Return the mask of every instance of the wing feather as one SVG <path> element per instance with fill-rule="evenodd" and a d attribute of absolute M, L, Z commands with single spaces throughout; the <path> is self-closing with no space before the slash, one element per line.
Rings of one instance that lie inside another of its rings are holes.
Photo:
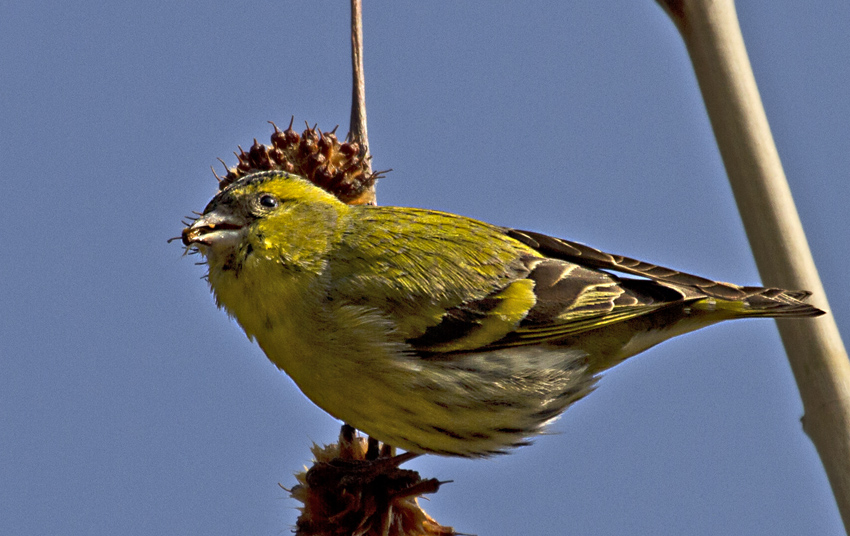
<path fill-rule="evenodd" d="M 534 249 L 539 255 L 524 254 L 520 257 L 526 271 L 517 271 L 517 280 L 482 299 L 470 300 L 448 310 L 440 322 L 428 328 L 422 336 L 407 341 L 416 349 L 426 354 L 532 345 L 556 341 L 605 327 L 625 323 L 635 318 L 655 315 L 665 322 L 669 321 L 661 310 L 691 307 L 696 311 L 709 312 L 720 311 L 709 323 L 726 318 L 753 316 L 817 316 L 823 312 L 801 301 L 811 293 L 773 288 L 739 286 L 716 281 L 630 258 L 606 253 L 584 245 L 531 232 L 505 229 L 506 235 Z M 533 299 L 528 292 L 509 292 L 518 281 L 532 282 Z M 508 320 L 498 310 L 507 308 L 513 312 Z M 641 279 L 618 276 L 611 272 L 637 276 Z"/>

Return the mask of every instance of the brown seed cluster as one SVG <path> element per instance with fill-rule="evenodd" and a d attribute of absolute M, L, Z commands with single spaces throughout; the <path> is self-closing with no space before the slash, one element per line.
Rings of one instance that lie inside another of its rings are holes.
<path fill-rule="evenodd" d="M 220 189 L 224 189 L 233 182 L 246 175 L 259 171 L 281 170 L 304 177 L 349 204 L 362 204 L 371 202 L 374 197 L 374 183 L 382 172 L 371 172 L 368 156 L 364 155 L 360 144 L 355 141 L 339 141 L 335 134 L 336 128 L 329 132 L 323 132 L 315 127 L 307 127 L 300 135 L 292 127 L 292 121 L 286 131 L 282 131 L 271 121 L 274 128 L 270 145 L 261 144 L 256 140 L 246 153 L 240 145 L 237 155 L 238 161 L 237 166 L 227 168 L 227 176 L 220 178 Z"/>
<path fill-rule="evenodd" d="M 316 461 L 309 470 L 295 475 L 299 482 L 291 491 L 292 497 L 304 503 L 296 527 L 296 536 L 456 536 L 455 531 L 436 522 L 419 507 L 417 498 L 424 494 L 436 492 L 441 483 L 434 479 L 423 480 L 416 471 L 400 469 L 394 457 L 368 458 L 365 438 L 356 437 L 348 439 L 341 437 L 340 443 L 321 447 L 314 444 L 312 451 Z"/>

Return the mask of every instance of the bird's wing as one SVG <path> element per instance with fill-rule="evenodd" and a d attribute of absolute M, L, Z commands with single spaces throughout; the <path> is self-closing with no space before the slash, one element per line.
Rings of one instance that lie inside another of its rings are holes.
<path fill-rule="evenodd" d="M 660 284 L 669 284 L 678 289 L 691 289 L 708 297 L 732 301 L 747 301 L 753 306 L 785 308 L 791 305 L 800 305 L 798 313 L 815 308 L 798 302 L 810 296 L 811 292 L 752 286 L 742 286 L 716 281 L 627 257 L 608 253 L 579 243 L 553 237 L 538 233 L 513 229 L 506 229 L 507 235 L 529 246 L 546 256 L 580 264 L 589 267 L 642 277 Z"/>
<path fill-rule="evenodd" d="M 596 250 L 582 245 L 536 233 L 497 227 L 456 215 L 416 209 L 399 209 L 392 207 L 371 207 L 358 211 L 334 252 L 332 302 L 365 307 L 383 312 L 415 352 L 437 354 L 472 351 L 498 346 L 539 344 L 618 324 L 670 307 L 712 300 L 730 307 L 741 303 L 741 312 L 733 311 L 727 317 L 800 315 L 817 310 L 799 301 L 808 294 L 756 287 L 738 287 Z M 632 275 L 639 278 L 622 277 L 610 272 Z"/>
<path fill-rule="evenodd" d="M 559 339 L 620 322 L 656 311 L 673 303 L 701 299 L 704 295 L 686 292 L 648 281 L 623 279 L 601 271 L 558 259 L 545 258 L 528 255 L 522 259 L 528 270 L 525 276 L 481 299 L 467 301 L 447 310 L 439 323 L 430 327 L 421 336 L 407 340 L 418 352 L 439 353 L 476 350 L 488 347 L 529 345 Z"/>
<path fill-rule="evenodd" d="M 690 306 L 718 312 L 715 320 L 738 317 L 816 316 L 823 312 L 802 302 L 811 293 L 753 286 L 744 287 L 712 280 L 626 257 L 606 253 L 584 245 L 532 232 L 505 229 L 505 234 L 534 249 L 540 256 L 523 255 L 522 261 L 528 270 L 524 277 L 482 299 L 468 301 L 448 310 L 440 323 L 430 327 L 423 335 L 407 341 L 420 351 L 438 353 L 510 346 L 523 346 L 555 341 L 658 312 L 664 308 Z M 509 317 L 500 314 L 503 309 L 515 313 Z M 639 277 L 619 277 L 610 271 Z M 522 321 L 516 323 L 518 311 L 523 313 Z"/>

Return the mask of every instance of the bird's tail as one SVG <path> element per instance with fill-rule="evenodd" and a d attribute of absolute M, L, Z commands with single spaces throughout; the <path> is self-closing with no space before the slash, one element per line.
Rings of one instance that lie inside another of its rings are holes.
<path fill-rule="evenodd" d="M 719 296 L 713 296 L 708 292 L 709 296 L 694 303 L 693 307 L 697 310 L 726 312 L 733 318 L 750 318 L 761 317 L 774 318 L 797 317 L 814 317 L 826 314 L 822 310 L 804 302 L 812 293 L 807 291 L 794 291 L 775 288 L 753 287 L 738 287 L 743 295 L 734 299 L 724 299 Z"/>

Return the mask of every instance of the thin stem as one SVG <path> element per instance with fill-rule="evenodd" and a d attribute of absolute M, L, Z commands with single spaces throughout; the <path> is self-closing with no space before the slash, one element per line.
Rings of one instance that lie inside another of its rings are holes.
<path fill-rule="evenodd" d="M 360 153 L 366 160 L 367 170 L 370 174 L 372 169 L 370 156 L 367 127 L 365 93 L 365 78 L 363 61 L 362 0 L 351 0 L 351 27 L 352 87 L 352 97 L 349 133 L 352 140 L 360 144 Z M 370 204 L 376 204 L 375 188 L 373 184 L 370 194 L 366 196 L 366 202 Z"/>
<path fill-rule="evenodd" d="M 365 95 L 365 78 L 363 66 L 362 6 L 361 0 L 351 0 L 351 29 L 352 63 L 353 84 L 352 89 L 352 100 L 350 124 L 350 132 L 353 139 L 360 144 L 368 154 L 368 140 Z"/>

